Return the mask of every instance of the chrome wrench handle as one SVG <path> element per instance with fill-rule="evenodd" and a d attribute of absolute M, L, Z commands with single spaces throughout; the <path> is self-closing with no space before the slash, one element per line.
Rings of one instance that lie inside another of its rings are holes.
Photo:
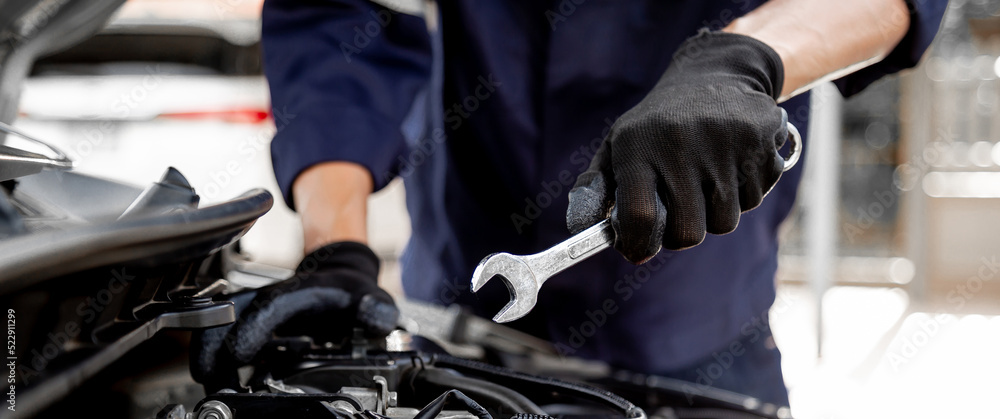
<path fill-rule="evenodd" d="M 542 252 L 530 255 L 514 255 L 507 253 L 494 253 L 483 259 L 475 269 L 472 280 L 472 292 L 478 292 L 494 275 L 502 278 L 510 293 L 511 301 L 492 319 L 500 323 L 512 321 L 525 316 L 535 306 L 540 288 L 548 278 L 611 246 L 614 241 L 614 233 L 610 220 L 605 220 Z"/>
<path fill-rule="evenodd" d="M 535 274 L 536 280 L 539 287 L 549 278 L 603 250 L 613 246 L 615 238 L 615 232 L 609 219 L 606 219 L 588 228 L 566 240 L 540 253 L 524 256 L 524 261 Z"/>
<path fill-rule="evenodd" d="M 615 234 L 610 219 L 605 219 L 595 225 L 544 251 L 533 255 L 514 255 L 507 253 L 495 253 L 488 256 L 481 261 L 473 273 L 471 290 L 477 293 L 494 275 L 502 278 L 510 293 L 511 300 L 492 320 L 502 323 L 511 321 L 526 316 L 536 304 L 538 293 L 543 283 L 553 276 L 605 249 L 612 246 L 615 240 Z M 782 171 L 786 171 L 795 166 L 802 152 L 802 141 L 800 133 L 792 124 L 788 122 L 789 141 L 791 142 L 790 155 L 786 158 L 778 154 L 778 158 L 784 160 Z"/>

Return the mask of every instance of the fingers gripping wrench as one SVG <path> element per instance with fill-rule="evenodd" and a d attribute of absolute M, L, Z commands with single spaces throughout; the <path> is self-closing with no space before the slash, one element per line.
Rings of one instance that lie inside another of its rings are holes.
<path fill-rule="evenodd" d="M 510 293 L 511 301 L 492 319 L 499 323 L 509 322 L 527 315 L 535 306 L 540 288 L 548 278 L 613 245 L 615 234 L 609 219 L 606 219 L 543 252 L 530 255 L 514 255 L 507 253 L 494 253 L 483 259 L 475 269 L 472 280 L 472 291 L 476 292 L 495 276 L 502 278 Z M 801 137 L 795 126 L 788 122 L 789 138 L 791 142 L 791 153 L 787 159 L 780 156 L 785 162 L 782 171 L 787 171 L 795 165 L 799 159 L 802 149 Z"/>

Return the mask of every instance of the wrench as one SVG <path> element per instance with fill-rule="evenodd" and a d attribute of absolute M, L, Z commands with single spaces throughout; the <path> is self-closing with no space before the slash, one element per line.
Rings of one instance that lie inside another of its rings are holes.
<path fill-rule="evenodd" d="M 615 238 L 615 234 L 610 219 L 606 219 L 543 252 L 530 255 L 514 255 L 503 252 L 490 254 L 480 262 L 475 269 L 472 280 L 472 291 L 476 292 L 495 276 L 499 276 L 507 286 L 511 299 L 503 309 L 492 319 L 496 322 L 503 323 L 512 321 L 527 315 L 536 304 L 538 292 L 546 280 L 585 259 L 613 245 Z M 791 153 L 787 159 L 779 155 L 784 161 L 783 172 L 792 169 L 799 159 L 802 151 L 801 137 L 795 126 L 789 122 L 787 126 L 791 143 Z"/>

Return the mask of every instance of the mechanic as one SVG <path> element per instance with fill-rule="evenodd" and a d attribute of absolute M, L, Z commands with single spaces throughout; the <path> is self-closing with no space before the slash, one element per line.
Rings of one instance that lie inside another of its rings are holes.
<path fill-rule="evenodd" d="M 440 0 L 415 14 L 401 13 L 366 0 L 266 0 L 263 12 L 263 58 L 274 107 L 289 117 L 272 140 L 273 168 L 287 204 L 301 215 L 307 254 L 296 278 L 259 293 L 229 335 L 231 346 L 210 338 L 200 360 L 200 379 L 249 361 L 278 324 L 308 332 L 297 319 L 311 318 L 314 327 L 317 315 L 347 309 L 374 334 L 385 333 L 396 323 L 391 297 L 375 286 L 379 260 L 366 245 L 366 199 L 395 177 L 404 178 L 413 234 L 401 262 L 406 297 L 441 304 L 460 303 L 489 318 L 510 298 L 502 286 L 471 294 L 468 283 L 476 263 L 491 252 L 536 253 L 609 216 L 616 232 L 615 252 L 604 252 L 550 279 L 531 314 L 511 325 L 553 341 L 563 354 L 602 360 L 615 367 L 676 378 L 746 394 L 780 405 L 788 405 L 778 355 L 766 319 L 774 299 L 778 227 L 792 208 L 803 165 L 783 174 L 777 152 L 787 138 L 786 119 L 806 133 L 810 85 L 833 78 L 844 95 L 854 94 L 881 77 L 916 64 L 935 34 L 947 2 L 931 0 L 728 0 L 670 1 L 572 0 Z"/>

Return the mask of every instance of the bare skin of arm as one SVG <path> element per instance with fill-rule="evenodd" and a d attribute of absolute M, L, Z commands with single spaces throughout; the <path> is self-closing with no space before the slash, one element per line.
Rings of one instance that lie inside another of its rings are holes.
<path fill-rule="evenodd" d="M 326 244 L 342 241 L 353 241 L 367 244 L 367 199 L 373 190 L 373 180 L 368 170 L 360 165 L 348 162 L 326 162 L 309 167 L 298 176 L 293 185 L 293 197 L 297 212 L 300 214 L 304 236 L 304 251 L 308 253 Z"/>
<path fill-rule="evenodd" d="M 783 60 L 785 76 L 781 99 L 786 99 L 809 88 L 817 82 L 843 75 L 879 61 L 895 47 L 909 28 L 909 13 L 903 0 L 773 0 L 731 23 L 722 30 L 753 37 L 771 46 Z M 330 162 L 312 166 L 301 173 L 293 184 L 294 201 L 302 220 L 305 251 L 309 252 L 325 244 L 347 240 L 367 243 L 366 217 L 367 213 L 367 198 L 373 191 L 372 177 L 363 166 L 346 162 Z"/>
<path fill-rule="evenodd" d="M 879 61 L 895 47 L 907 32 L 910 22 L 908 8 L 903 0 L 772 0 L 744 16 L 731 22 L 723 31 L 750 36 L 763 42 L 775 50 L 782 59 L 785 76 L 781 101 L 806 90 L 818 82 L 837 78 Z"/>

